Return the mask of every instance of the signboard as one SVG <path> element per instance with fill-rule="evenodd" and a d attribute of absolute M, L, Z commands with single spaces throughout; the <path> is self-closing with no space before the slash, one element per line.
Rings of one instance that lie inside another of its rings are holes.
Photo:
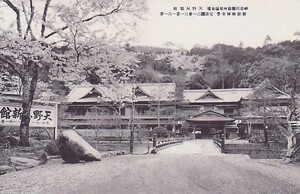
<path fill-rule="evenodd" d="M 40 107 L 42 108 L 33 107 L 31 110 L 31 114 L 30 127 L 56 127 L 56 114 L 55 107 L 50 107 L 46 106 L 48 107 Z M 18 106 L 6 106 L 0 105 L 0 126 L 20 126 L 22 113 L 22 108 Z"/>

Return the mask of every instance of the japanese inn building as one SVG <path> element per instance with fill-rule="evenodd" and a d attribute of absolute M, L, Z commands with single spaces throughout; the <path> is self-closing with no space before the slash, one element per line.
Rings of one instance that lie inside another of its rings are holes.
<path fill-rule="evenodd" d="M 253 114 L 245 113 L 245 107 L 250 100 L 252 95 L 258 90 L 262 91 L 267 91 L 272 94 L 272 99 L 268 98 L 268 108 L 273 107 L 280 108 L 288 106 L 290 96 L 272 86 L 267 82 L 262 84 L 257 88 L 206 89 L 196 90 L 183 90 L 183 99 L 179 101 L 176 96 L 176 85 L 173 83 L 158 83 L 126 84 L 117 86 L 89 85 L 77 86 L 73 88 L 62 105 L 66 111 L 64 117 L 60 123 L 60 127 L 73 127 L 79 129 L 84 129 L 96 127 L 106 129 L 116 128 L 121 129 L 126 129 L 133 124 L 136 129 L 142 129 L 151 130 L 155 127 L 162 126 L 173 132 L 180 133 L 183 127 L 188 127 L 190 132 L 194 134 L 196 138 L 212 138 L 213 134 L 222 133 L 226 134 L 226 138 L 248 137 L 253 133 L 261 133 L 264 127 L 264 123 L 261 116 Z M 249 129 L 249 122 L 251 122 L 251 126 Z"/>

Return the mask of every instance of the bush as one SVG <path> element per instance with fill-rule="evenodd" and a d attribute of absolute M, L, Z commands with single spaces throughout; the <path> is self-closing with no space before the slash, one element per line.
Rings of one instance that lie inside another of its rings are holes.
<path fill-rule="evenodd" d="M 58 155 L 60 154 L 59 149 L 58 140 L 53 140 L 47 144 L 44 150 L 46 152 L 50 155 Z"/>
<path fill-rule="evenodd" d="M 175 137 L 176 135 L 176 133 L 172 131 L 168 131 L 167 134 L 169 137 Z"/>
<path fill-rule="evenodd" d="M 166 137 L 164 136 L 168 134 L 168 133 L 167 129 L 163 127 L 155 127 L 152 132 L 152 136 L 154 134 L 156 134 L 158 138 Z"/>

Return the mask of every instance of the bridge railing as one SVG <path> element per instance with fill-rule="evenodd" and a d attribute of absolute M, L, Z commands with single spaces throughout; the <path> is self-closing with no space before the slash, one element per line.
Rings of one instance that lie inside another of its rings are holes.
<path fill-rule="evenodd" d="M 179 143 L 183 143 L 184 139 L 185 138 L 173 138 L 173 137 L 171 138 L 157 139 L 155 135 L 153 137 L 153 147 L 151 153 L 157 153 L 157 150 L 167 146 L 170 145 Z"/>
<path fill-rule="evenodd" d="M 216 147 L 220 149 L 221 153 L 225 153 L 225 142 L 224 135 L 223 133 L 219 139 L 219 135 L 214 135 L 213 138 L 213 142 Z"/>

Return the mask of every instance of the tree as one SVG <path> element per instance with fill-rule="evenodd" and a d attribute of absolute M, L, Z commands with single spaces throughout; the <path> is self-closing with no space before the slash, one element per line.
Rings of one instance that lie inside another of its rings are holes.
<path fill-rule="evenodd" d="M 174 99 L 174 93 L 167 90 L 159 84 L 158 84 L 156 89 L 153 89 L 153 91 L 151 91 L 151 94 L 153 94 L 153 99 L 152 97 L 153 102 L 155 102 L 157 118 L 158 126 L 159 128 L 161 125 L 161 112 L 166 109 L 162 109 L 162 106 L 163 102 Z M 174 112 L 174 109 L 170 110 L 173 112 Z"/>
<path fill-rule="evenodd" d="M 289 105 L 284 109 L 280 110 L 281 115 L 285 116 L 285 119 L 274 117 L 275 121 L 280 129 L 280 133 L 284 135 L 288 143 L 287 148 L 286 158 L 290 158 L 299 148 L 295 145 L 295 139 L 298 135 L 300 131 L 293 130 L 290 124 L 293 121 L 299 121 L 300 119 L 300 84 L 299 80 L 300 70 L 300 64 L 298 60 L 290 59 L 286 57 L 280 58 L 272 57 L 268 57 L 263 60 L 255 64 L 255 67 L 249 69 L 249 75 L 250 79 L 260 82 L 265 79 L 268 78 L 272 84 L 280 90 L 289 95 Z M 274 111 L 266 111 L 271 113 Z"/>
<path fill-rule="evenodd" d="M 15 24 L 11 27 L 2 30 L 0 40 L 0 61 L 4 64 L 6 68 L 10 69 L 21 78 L 22 86 L 22 105 L 23 113 L 21 118 L 20 131 L 20 140 L 19 144 L 23 146 L 29 146 L 29 134 L 30 112 L 39 76 L 40 71 L 46 64 L 50 64 L 55 68 L 61 68 L 63 73 L 69 64 L 76 61 L 76 65 L 81 65 L 87 62 L 87 57 L 91 52 L 94 56 L 104 54 L 105 52 L 99 52 L 103 47 L 108 46 L 111 52 L 113 49 L 107 45 L 114 39 L 117 40 L 125 34 L 124 30 L 125 26 L 134 26 L 136 23 L 136 19 L 140 19 L 141 12 L 145 10 L 145 1 L 139 2 L 127 0 L 117 1 L 108 1 L 88 0 L 65 2 L 56 2 L 49 0 L 42 2 L 12 0 L 3 0 L 1 3 L 2 9 L 1 16 L 4 21 L 10 21 L 12 12 L 15 16 Z M 120 24 L 117 28 L 115 36 L 107 38 L 106 44 L 99 44 L 103 38 L 108 37 L 104 30 L 109 26 L 118 23 Z M 86 40 L 92 41 L 98 38 L 97 47 L 93 44 L 88 50 L 82 43 Z M 134 16 L 135 19 L 123 21 L 122 15 L 127 15 Z M 70 49 L 66 54 L 55 49 L 62 46 L 65 50 Z M 94 30 L 93 34 L 90 29 L 95 28 L 97 23 L 102 28 Z M 96 60 L 91 62 L 101 63 L 101 60 Z M 113 70 L 112 66 L 109 70 Z"/>
<path fill-rule="evenodd" d="M 225 82 L 227 77 L 233 70 L 231 66 L 229 65 L 228 60 L 224 59 L 223 55 L 221 51 L 218 51 L 218 52 L 212 55 L 209 55 L 203 65 L 204 66 L 203 75 L 205 82 L 212 88 L 220 88 L 224 89 L 225 87 Z M 221 83 L 221 84 L 218 83 L 222 82 Z"/>
<path fill-rule="evenodd" d="M 270 35 L 267 35 L 264 40 L 264 45 L 270 44 L 272 41 L 272 39 Z"/>
<path fill-rule="evenodd" d="M 208 85 L 204 79 L 203 73 L 197 73 L 192 75 L 191 75 L 190 79 L 187 84 L 187 87 L 190 89 L 205 89 L 209 86 Z"/>
<path fill-rule="evenodd" d="M 295 140 L 300 133 L 299 129 L 295 130 L 292 128 L 291 123 L 293 121 L 300 121 L 300 85 L 299 81 L 300 69 L 300 65 L 299 61 L 291 61 L 286 58 L 280 59 L 282 58 L 272 58 L 265 61 L 263 65 L 265 67 L 269 67 L 271 71 L 270 71 L 272 75 L 265 74 L 265 76 L 270 77 L 275 85 L 290 96 L 290 100 L 289 105 L 286 110 L 282 110 L 286 117 L 285 121 L 278 119 L 276 121 L 279 125 L 282 134 L 285 136 L 288 143 L 287 146 L 287 152 L 285 158 L 291 159 L 299 149 L 295 144 Z"/>
<path fill-rule="evenodd" d="M 0 66 L 0 93 L 5 92 L 10 92 L 15 94 L 19 94 L 20 92 L 20 85 L 18 76 L 14 75 L 13 75 L 5 69 L 2 69 Z"/>
<path fill-rule="evenodd" d="M 176 45 L 172 42 L 168 41 L 169 42 L 166 42 L 163 44 L 166 48 L 167 46 L 167 49 L 171 47 L 174 47 Z"/>

